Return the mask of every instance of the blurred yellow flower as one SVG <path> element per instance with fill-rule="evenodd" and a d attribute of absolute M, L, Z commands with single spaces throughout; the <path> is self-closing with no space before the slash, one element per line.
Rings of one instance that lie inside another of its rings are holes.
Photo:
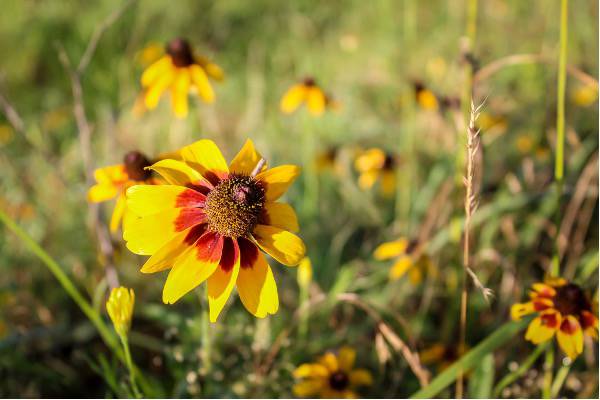
<path fill-rule="evenodd" d="M 420 107 L 425 110 L 431 110 L 433 111 L 438 110 L 439 106 L 438 100 L 435 94 L 430 90 L 420 81 L 415 81 L 413 84 L 415 96 L 415 100 Z"/>
<path fill-rule="evenodd" d="M 112 288 L 108 301 L 106 303 L 106 309 L 117 333 L 121 336 L 126 336 L 129 330 L 133 313 L 135 299 L 135 295 L 133 289 L 128 289 L 124 287 Z"/>
<path fill-rule="evenodd" d="M 141 83 L 144 89 L 143 93 L 144 105 L 149 109 L 155 109 L 161 97 L 166 90 L 170 90 L 173 113 L 178 117 L 182 118 L 188 115 L 188 94 L 196 90 L 202 100 L 208 103 L 212 103 L 216 97 L 209 81 L 209 77 L 218 81 L 223 80 L 223 72 L 217 65 L 200 56 L 195 56 L 188 42 L 180 37 L 169 42 L 166 49 L 166 54 L 147 68 L 142 74 Z"/>
<path fill-rule="evenodd" d="M 6 124 L 0 124 L 0 146 L 2 146 L 9 143 L 13 139 L 14 135 L 14 131 L 12 127 L 10 125 Z"/>
<path fill-rule="evenodd" d="M 319 358 L 316 363 L 309 363 L 300 365 L 293 373 L 295 378 L 302 380 L 295 384 L 293 388 L 294 395 L 301 397 L 340 398 L 351 399 L 359 397 L 355 389 L 361 386 L 370 386 L 374 382 L 371 373 L 365 369 L 354 369 L 356 354 L 355 350 L 349 347 L 343 346 L 337 353 L 329 352 Z"/>
<path fill-rule="evenodd" d="M 298 268 L 297 274 L 297 278 L 299 286 L 306 288 L 309 286 L 312 279 L 312 265 L 311 261 L 308 257 L 304 257 L 300 262 Z"/>
<path fill-rule="evenodd" d="M 418 284 L 422 281 L 424 273 L 435 273 L 434 265 L 428 256 L 422 252 L 423 247 L 415 240 L 409 240 L 406 238 L 401 238 L 395 241 L 383 243 L 375 249 L 374 258 L 380 261 L 391 259 L 395 259 L 395 263 L 390 270 L 389 274 L 390 280 L 398 280 L 408 272 L 411 283 Z"/>
<path fill-rule="evenodd" d="M 158 60 L 164 53 L 164 45 L 158 42 L 151 42 L 142 49 L 143 50 L 138 51 L 135 56 L 136 60 L 141 66 L 146 67 Z"/>
<path fill-rule="evenodd" d="M 529 314 L 536 313 L 537 315 L 530 323 L 525 335 L 525 339 L 537 345 L 551 339 L 555 334 L 559 345 L 569 358 L 574 359 L 583 352 L 584 334 L 598 340 L 598 315 L 593 311 L 591 302 L 580 287 L 561 278 L 547 279 L 545 283 L 536 283 L 532 285 L 532 289 L 529 293 L 531 301 L 524 303 L 514 304 L 511 309 L 511 319 L 518 320 Z"/>
<path fill-rule="evenodd" d="M 523 155 L 528 154 L 533 150 L 534 145 L 534 141 L 532 138 L 530 133 L 526 133 L 518 136 L 515 141 L 515 145 L 518 151 Z"/>
<path fill-rule="evenodd" d="M 459 355 L 458 346 L 453 344 L 444 344 L 438 342 L 423 350 L 419 354 L 420 361 L 425 365 L 436 365 L 439 373 L 448 367 L 460 358 Z"/>
<path fill-rule="evenodd" d="M 280 103 L 280 108 L 283 113 L 288 114 L 292 113 L 298 109 L 305 102 L 308 109 L 311 114 L 315 116 L 322 115 L 326 108 L 333 109 L 338 109 L 341 105 L 329 96 L 320 88 L 312 77 L 307 77 L 301 82 L 296 84 L 289 88 L 283 96 Z"/>
<path fill-rule="evenodd" d="M 598 86 L 584 85 L 586 86 L 580 86 L 572 92 L 572 99 L 575 104 L 580 106 L 585 107 L 589 106 L 595 103 L 598 99 Z"/>
<path fill-rule="evenodd" d="M 294 232 L 299 230 L 296 214 L 290 205 L 277 201 L 288 189 L 300 172 L 299 167 L 289 164 L 268 169 L 249 139 L 229 165 L 216 145 L 212 140 L 200 140 L 178 151 L 184 161 L 165 159 L 151 166 L 169 185 L 136 185 L 127 189 L 127 205 L 138 218 L 124 225 L 123 237 L 129 250 L 137 254 L 151 256 L 142 267 L 142 273 L 154 273 L 170 269 L 163 291 L 162 299 L 165 304 L 172 304 L 207 280 L 210 321 L 215 323 L 235 286 L 245 308 L 256 317 L 263 318 L 278 311 L 279 303 L 276 282 L 262 250 L 284 265 L 293 266 L 298 264 L 305 255 L 305 244 Z"/>
<path fill-rule="evenodd" d="M 477 125 L 481 130 L 484 134 L 492 131 L 498 134 L 503 134 L 507 129 L 508 125 L 507 120 L 504 116 L 500 115 L 493 115 L 488 112 L 482 111 L 479 116 L 477 120 Z"/>
<path fill-rule="evenodd" d="M 111 217 L 110 225 L 110 229 L 113 233 L 117 230 L 122 220 L 128 219 L 129 215 L 127 208 L 125 193 L 127 188 L 135 184 L 155 184 L 159 182 L 151 177 L 151 170 L 145 169 L 152 164 L 143 154 L 137 151 L 131 151 L 125 155 L 123 164 L 114 165 L 101 168 L 95 170 L 94 176 L 97 183 L 88 190 L 87 197 L 88 201 L 94 203 L 104 202 L 117 197 L 117 201 Z"/>
<path fill-rule="evenodd" d="M 358 184 L 361 189 L 367 190 L 373 187 L 379 180 L 381 184 L 381 191 L 384 196 L 390 196 L 394 193 L 396 185 L 396 172 L 397 160 L 393 155 L 385 153 L 382 149 L 376 148 L 371 148 L 359 154 L 355 160 L 355 168 L 359 174 Z"/>

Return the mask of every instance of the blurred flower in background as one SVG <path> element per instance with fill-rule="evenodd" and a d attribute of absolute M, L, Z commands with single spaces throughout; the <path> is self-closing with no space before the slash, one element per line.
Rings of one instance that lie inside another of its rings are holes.
<path fill-rule="evenodd" d="M 377 247 L 374 253 L 375 259 L 382 261 L 382 260 L 395 259 L 395 263 L 390 270 L 389 275 L 390 279 L 395 280 L 399 279 L 408 273 L 410 281 L 415 285 L 421 282 L 425 273 L 434 273 L 435 269 L 433 264 L 428 255 L 423 253 L 423 248 L 417 240 L 410 240 L 406 238 L 401 238 L 395 241 L 383 243 Z"/>
<path fill-rule="evenodd" d="M 322 115 L 327 108 L 334 109 L 338 109 L 341 105 L 325 93 L 322 88 L 318 85 L 313 77 L 307 77 L 301 82 L 294 85 L 287 90 L 281 99 L 280 106 L 281 111 L 286 114 L 290 114 L 297 110 L 305 102 L 310 113 L 315 116 Z"/>
<path fill-rule="evenodd" d="M 396 169 L 398 162 L 395 156 L 385 152 L 379 148 L 372 148 L 360 153 L 355 160 L 355 168 L 359 174 L 358 184 L 361 189 L 366 190 L 371 189 L 379 180 L 381 192 L 385 196 L 390 196 L 394 194 L 396 185 Z"/>
<path fill-rule="evenodd" d="M 577 105 L 583 107 L 587 107 L 593 104 L 597 101 L 598 97 L 598 86 L 585 85 L 585 86 L 581 85 L 574 90 L 571 95 L 573 102 Z"/>

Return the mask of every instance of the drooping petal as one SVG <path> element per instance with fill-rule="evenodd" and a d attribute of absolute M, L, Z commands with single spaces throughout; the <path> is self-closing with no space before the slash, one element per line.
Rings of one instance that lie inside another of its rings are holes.
<path fill-rule="evenodd" d="M 319 363 L 323 365 L 331 372 L 335 372 L 339 370 L 339 365 L 337 357 L 332 352 L 328 352 L 319 358 Z"/>
<path fill-rule="evenodd" d="M 410 268 L 408 273 L 410 282 L 414 285 L 417 285 L 422 282 L 423 276 L 421 269 L 416 265 L 415 264 L 415 268 Z"/>
<path fill-rule="evenodd" d="M 137 185 L 130 187 L 127 191 L 127 206 L 136 216 L 145 216 L 155 214 L 164 210 L 173 208 L 194 207 L 203 207 L 205 199 L 204 195 L 192 189 L 187 188 L 183 186 L 169 185 Z"/>
<path fill-rule="evenodd" d="M 171 84 L 175 76 L 175 68 L 168 69 L 162 74 L 150 85 L 146 91 L 144 100 L 147 108 L 151 110 L 155 108 L 158 104 L 160 98 L 164 92 Z"/>
<path fill-rule="evenodd" d="M 262 250 L 266 252 L 272 257 L 281 263 L 288 266 L 296 266 L 304 256 L 306 250 L 303 242 L 299 237 L 292 233 L 272 226 L 261 225 L 257 225 L 254 230 L 253 235 Z"/>
<path fill-rule="evenodd" d="M 355 163 L 355 169 L 360 172 L 366 172 L 371 171 L 377 169 L 381 169 L 385 163 L 386 155 L 384 151 L 378 148 L 372 148 L 365 151 L 356 158 Z"/>
<path fill-rule="evenodd" d="M 368 370 L 364 369 L 356 369 L 351 371 L 349 375 L 350 385 L 353 386 L 367 386 L 372 385 L 373 381 L 372 375 Z"/>
<path fill-rule="evenodd" d="M 282 112 L 288 114 L 294 112 L 300 105 L 305 98 L 307 91 L 306 87 L 301 84 L 296 84 L 291 87 L 284 95 L 281 100 L 280 104 L 280 108 Z"/>
<path fill-rule="evenodd" d="M 205 102 L 210 103 L 214 102 L 215 96 L 214 92 L 206 74 L 204 70 L 198 65 L 191 65 L 189 68 L 193 84 L 196 86 L 199 95 Z"/>
<path fill-rule="evenodd" d="M 394 264 L 390 270 L 389 275 L 390 279 L 395 280 L 400 279 L 414 264 L 411 256 L 401 256 Z"/>
<path fill-rule="evenodd" d="M 275 201 L 284 194 L 300 172 L 300 167 L 293 165 L 283 165 L 273 168 L 272 168 L 258 174 L 256 178 L 265 185 L 266 193 L 266 200 L 271 201 Z"/>
<path fill-rule="evenodd" d="M 295 211 L 289 204 L 274 202 L 267 202 L 264 207 L 264 210 L 258 222 L 263 225 L 269 225 L 293 232 L 297 232 L 299 228 L 297 217 Z"/>
<path fill-rule="evenodd" d="M 236 240 L 230 238 L 226 238 L 224 243 L 222 257 L 220 267 L 209 277 L 208 282 L 209 317 L 211 322 L 215 322 L 228 299 L 236 283 L 240 269 L 240 251 Z M 227 261 L 223 262 L 226 257 Z"/>
<path fill-rule="evenodd" d="M 204 229 L 192 228 L 191 229 L 178 233 L 169 241 L 165 244 L 145 262 L 141 269 L 141 273 L 153 273 L 165 270 L 173 267 L 177 259 L 184 254 L 187 249 L 193 246 L 198 238 L 204 231 Z M 191 240 L 188 239 L 192 236 Z"/>
<path fill-rule="evenodd" d="M 191 183 L 196 183 L 204 180 L 200 173 L 185 163 L 177 160 L 169 159 L 164 159 L 153 164 L 150 168 L 162 176 L 168 184 L 172 185 L 185 186 Z"/>
<path fill-rule="evenodd" d="M 373 170 L 365 172 L 364 172 L 359 175 L 359 179 L 358 182 L 359 186 L 362 190 L 366 190 L 372 188 L 376 182 L 380 174 L 381 173 L 377 170 Z"/>
<path fill-rule="evenodd" d="M 212 140 L 203 139 L 185 147 L 180 150 L 181 155 L 185 162 L 189 163 L 195 168 L 206 178 L 212 181 L 209 172 L 218 175 L 228 174 L 229 170 L 227 164 L 220 150 Z"/>
<path fill-rule="evenodd" d="M 536 311 L 535 310 L 533 302 L 528 302 L 524 303 L 517 303 L 511 306 L 511 318 L 514 320 L 519 320 L 524 316 L 532 313 Z"/>
<path fill-rule="evenodd" d="M 242 267 L 237 278 L 237 291 L 244 306 L 250 313 L 259 318 L 263 318 L 270 314 L 275 314 L 279 306 L 277 287 L 272 271 L 263 254 L 259 252 L 256 260 L 251 267 Z"/>
<path fill-rule="evenodd" d="M 570 359 L 574 360 L 583 350 L 583 332 L 581 326 L 576 318 L 572 315 L 568 315 L 561 321 L 560 328 L 557 333 L 557 340 L 561 348 Z"/>
<path fill-rule="evenodd" d="M 584 330 L 584 334 L 588 335 L 597 340 L 598 338 L 598 328 L 599 322 L 597 317 L 593 313 L 583 310 L 580 317 L 582 328 Z"/>
<path fill-rule="evenodd" d="M 295 396 L 302 397 L 313 397 L 318 394 L 322 391 L 326 384 L 326 379 L 307 379 L 303 381 L 298 383 L 293 386 L 292 390 Z"/>
<path fill-rule="evenodd" d="M 354 365 L 356 355 L 356 351 L 348 346 L 344 346 L 339 349 L 338 357 L 339 365 L 340 369 L 346 372 L 350 372 Z"/>
<path fill-rule="evenodd" d="M 307 103 L 308 109 L 310 113 L 316 116 L 320 115 L 324 112 L 325 108 L 326 100 L 325 96 L 321 89 L 317 87 L 310 87 L 307 91 Z"/>
<path fill-rule="evenodd" d="M 141 83 L 143 87 L 148 87 L 153 83 L 161 76 L 166 72 L 172 68 L 172 62 L 170 56 L 166 56 L 161 58 L 157 61 L 150 65 L 143 73 L 141 77 Z"/>
<path fill-rule="evenodd" d="M 553 312 L 548 312 L 550 313 L 543 314 L 533 319 L 526 332 L 525 339 L 530 341 L 535 344 L 539 344 L 552 338 L 560 325 L 560 314 Z"/>
<path fill-rule="evenodd" d="M 87 194 L 87 198 L 89 202 L 96 203 L 103 202 L 111 199 L 118 195 L 121 188 L 112 184 L 106 183 L 98 183 L 90 188 Z"/>
<path fill-rule="evenodd" d="M 146 255 L 151 255 L 157 251 L 174 237 L 178 233 L 196 224 L 192 222 L 187 224 L 177 221 L 182 211 L 187 209 L 170 208 L 157 213 L 144 216 L 128 222 L 123 233 L 123 238 L 126 242 L 127 248 L 135 254 Z"/>
<path fill-rule="evenodd" d="M 260 153 L 258 153 L 254 146 L 253 142 L 249 139 L 247 139 L 243 147 L 234 158 L 231 162 L 229 168 L 232 173 L 239 173 L 249 175 L 254 169 L 262 157 Z M 266 163 L 261 171 L 265 170 L 267 167 Z"/>
<path fill-rule="evenodd" d="M 396 183 L 396 173 L 392 170 L 384 170 L 381 174 L 381 191 L 384 196 L 390 196 L 395 193 Z"/>
<path fill-rule="evenodd" d="M 403 238 L 396 241 L 388 242 L 382 244 L 377 247 L 374 253 L 375 260 L 385 260 L 397 257 L 402 254 L 405 253 L 408 246 L 408 240 Z"/>
<path fill-rule="evenodd" d="M 121 221 L 126 210 L 126 197 L 122 191 L 117 200 L 117 201 L 111 217 L 110 224 L 110 231 L 115 233 L 119 227 Z"/>
<path fill-rule="evenodd" d="M 302 378 L 309 378 L 320 377 L 324 378 L 329 376 L 329 370 L 325 366 L 319 363 L 306 363 L 301 365 L 295 369 L 293 373 L 294 377 L 299 379 Z"/>
<path fill-rule="evenodd" d="M 556 295 L 556 291 L 552 286 L 542 283 L 534 283 L 532 286 L 533 291 L 534 291 L 536 296 L 538 296 L 550 298 L 554 297 Z"/>
<path fill-rule="evenodd" d="M 174 266 L 170 271 L 163 289 L 163 302 L 166 304 L 173 304 L 184 295 L 196 287 L 211 276 L 217 269 L 220 261 L 223 247 L 223 237 L 215 233 L 207 232 L 195 243 L 193 247 L 188 248 L 176 261 Z"/>
<path fill-rule="evenodd" d="M 186 68 L 180 68 L 175 76 L 175 77 L 171 86 L 171 98 L 173 113 L 179 118 L 183 118 L 187 116 L 188 112 L 188 95 L 190 88 L 191 81 L 190 74 Z"/>

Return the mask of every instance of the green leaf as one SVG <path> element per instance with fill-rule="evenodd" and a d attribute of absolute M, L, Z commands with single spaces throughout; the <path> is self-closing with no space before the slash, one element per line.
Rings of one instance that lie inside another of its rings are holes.
<path fill-rule="evenodd" d="M 488 353 L 482 360 L 480 365 L 476 367 L 472 375 L 469 380 L 469 390 L 470 398 L 485 399 L 490 398 L 494 380 L 494 358 L 493 353 Z"/>
<path fill-rule="evenodd" d="M 522 330 L 529 322 L 531 318 L 527 318 L 519 321 L 509 322 L 504 324 L 448 368 L 434 378 L 429 385 L 423 388 L 411 396 L 411 398 L 432 398 L 456 380 L 460 370 L 465 371 L 473 368 L 481 361 L 483 357 L 501 346 Z"/>

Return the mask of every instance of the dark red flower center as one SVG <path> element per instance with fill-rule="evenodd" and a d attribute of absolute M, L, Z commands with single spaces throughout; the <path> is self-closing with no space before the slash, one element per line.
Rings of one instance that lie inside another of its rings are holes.
<path fill-rule="evenodd" d="M 130 179 L 137 181 L 143 181 L 149 179 L 151 175 L 151 171 L 144 169 L 152 164 L 143 154 L 138 151 L 130 151 L 125 155 L 124 160 L 125 169 Z"/>
<path fill-rule="evenodd" d="M 304 77 L 303 84 L 306 86 L 313 87 L 311 86 L 316 86 L 316 82 L 314 78 L 312 77 L 306 77 L 305 79 Z"/>
<path fill-rule="evenodd" d="M 339 391 L 341 391 L 347 388 L 349 384 L 349 378 L 347 374 L 345 372 L 341 371 L 337 371 L 333 373 L 332 373 L 329 378 L 329 384 L 332 389 Z"/>
<path fill-rule="evenodd" d="M 394 156 L 390 154 L 386 154 L 384 161 L 383 167 L 381 167 L 385 170 L 393 170 L 396 165 L 396 160 Z"/>
<path fill-rule="evenodd" d="M 253 177 L 235 174 L 231 174 L 230 176 L 219 182 L 215 188 L 208 193 L 204 209 L 207 219 L 209 229 L 224 236 L 235 238 L 246 236 L 252 232 L 264 208 L 265 200 L 265 190 L 261 183 Z"/>
<path fill-rule="evenodd" d="M 166 50 L 167 54 L 171 56 L 173 64 L 177 67 L 187 67 L 194 64 L 194 60 L 192 50 L 187 40 L 181 38 L 177 38 L 168 43 Z"/>
<path fill-rule="evenodd" d="M 556 295 L 553 299 L 555 309 L 559 311 L 563 315 L 570 315 L 579 316 L 582 311 L 591 311 L 591 305 L 582 289 L 577 285 L 570 283 L 556 288 Z"/>

